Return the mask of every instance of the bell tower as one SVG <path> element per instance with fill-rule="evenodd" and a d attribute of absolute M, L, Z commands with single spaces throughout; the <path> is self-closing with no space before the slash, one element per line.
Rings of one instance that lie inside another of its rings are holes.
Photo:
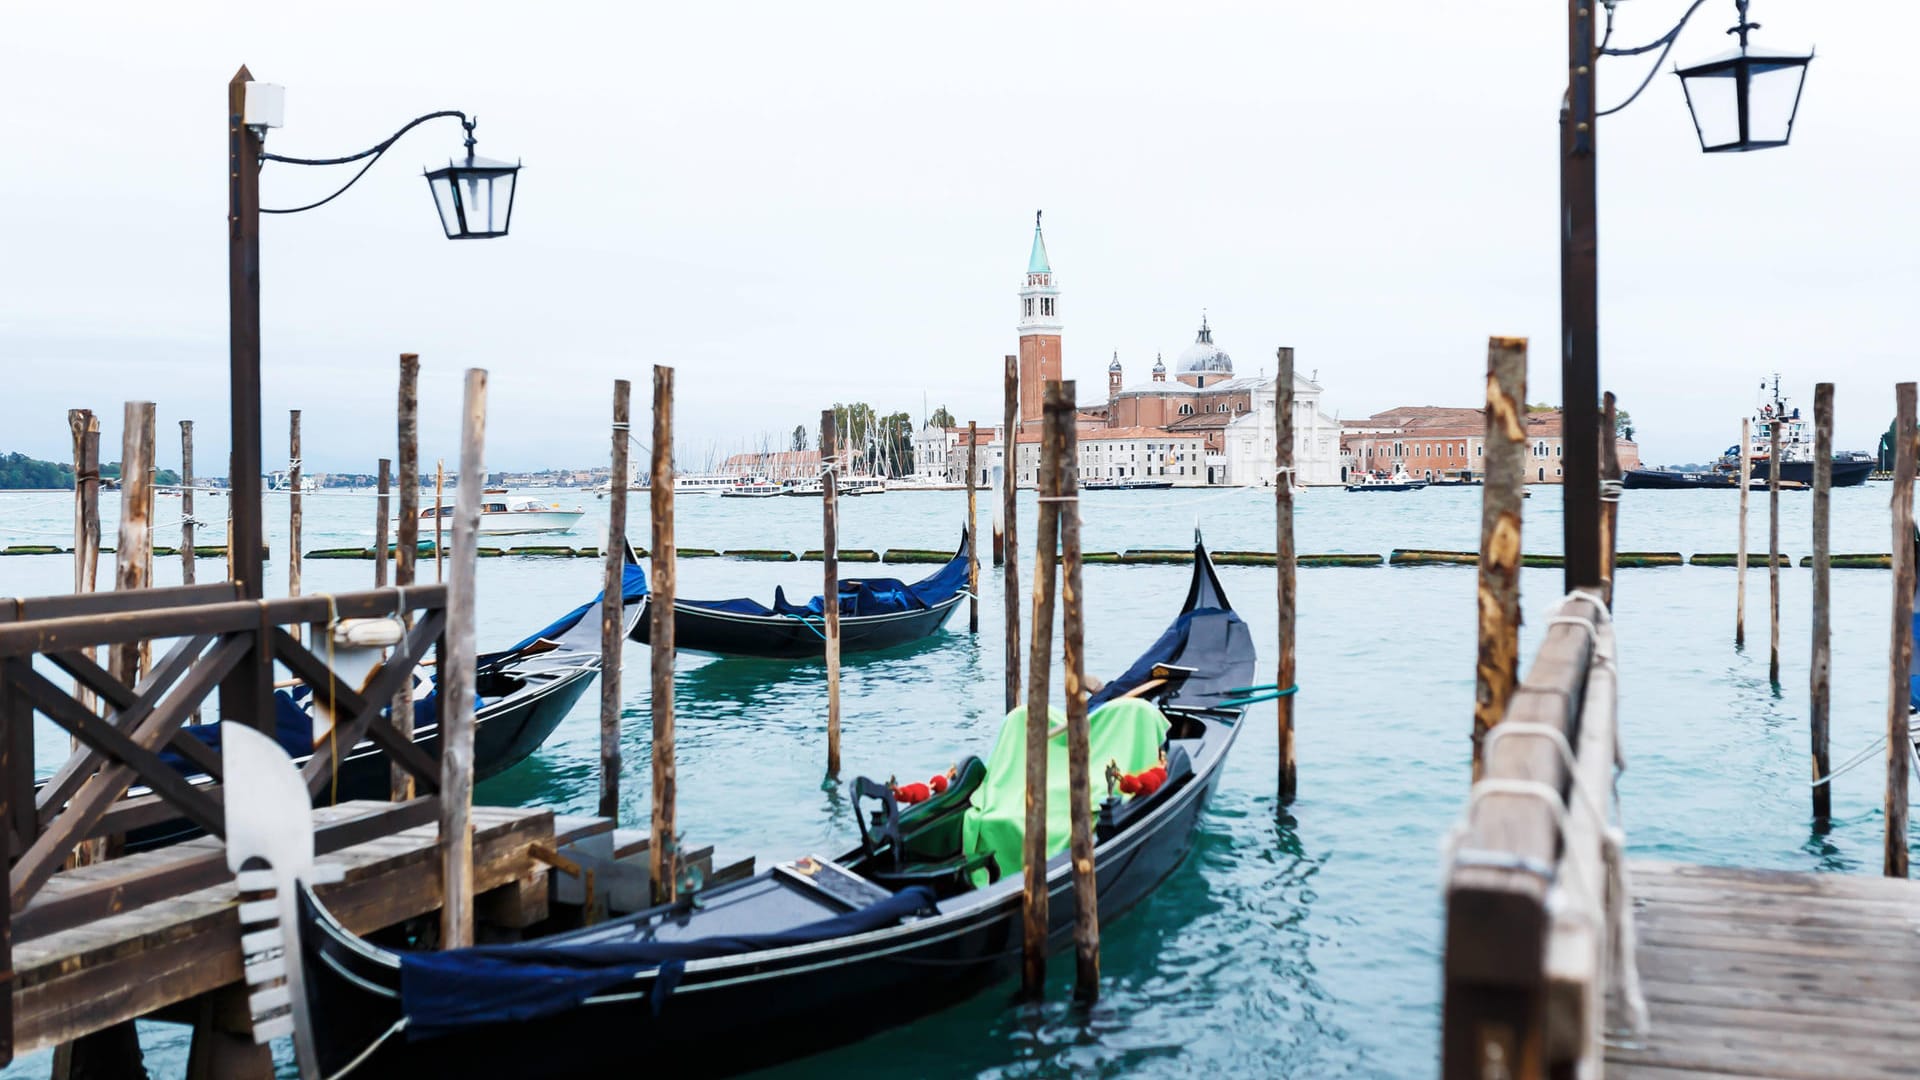
<path fill-rule="evenodd" d="M 1123 370 L 1116 351 L 1108 369 L 1109 402 L 1117 399 L 1123 384 Z"/>
<path fill-rule="evenodd" d="M 1022 427 L 1041 418 L 1045 381 L 1062 379 L 1060 336 L 1059 293 L 1050 267 L 1040 223 L 1041 213 L 1036 210 L 1036 226 L 1024 285 L 1020 292 L 1019 346 L 1020 414 Z"/>

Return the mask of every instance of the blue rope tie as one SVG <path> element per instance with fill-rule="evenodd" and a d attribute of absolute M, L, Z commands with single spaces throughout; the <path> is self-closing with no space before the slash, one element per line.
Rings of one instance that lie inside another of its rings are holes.
<path fill-rule="evenodd" d="M 1281 689 L 1275 684 L 1263 684 L 1253 686 L 1233 688 L 1222 693 L 1227 695 L 1244 694 L 1249 696 L 1239 697 L 1225 697 L 1216 704 L 1233 708 L 1272 701 L 1297 694 L 1300 688 L 1297 684 Z"/>
<path fill-rule="evenodd" d="M 821 640 L 825 641 L 825 636 L 821 629 L 815 627 L 809 620 L 809 616 L 796 615 L 789 612 L 783 612 L 782 614 L 799 622 L 804 626 L 813 631 Z M 822 622 L 824 625 L 824 615 L 821 615 Z"/>

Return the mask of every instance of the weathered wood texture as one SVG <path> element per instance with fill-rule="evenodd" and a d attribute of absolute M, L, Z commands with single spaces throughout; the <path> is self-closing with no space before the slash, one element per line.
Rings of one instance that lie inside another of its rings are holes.
<path fill-rule="evenodd" d="M 242 977 L 235 889 L 231 880 L 172 898 L 118 912 L 80 926 L 19 943 L 14 950 L 17 1049 L 26 1053 L 115 1024 L 238 981 Z M 442 901 L 436 826 L 430 824 L 380 835 L 321 858 L 344 866 L 344 881 L 318 889 L 332 913 L 356 933 L 365 933 L 432 912 Z M 474 883 L 480 892 L 508 886 L 539 870 L 529 851 L 535 845 L 556 843 L 552 813 L 541 809 L 478 807 L 473 810 L 475 848 Z M 170 865 L 224 858 L 220 841 L 209 837 L 57 875 L 46 887 L 49 898 L 135 873 L 162 876 Z M 389 810 L 389 804 L 352 802 L 314 810 L 316 824 L 344 822 Z"/>
<path fill-rule="evenodd" d="M 627 530 L 628 450 L 630 443 L 630 381 L 621 379 L 614 382 L 608 503 L 609 521 L 601 615 L 600 788 L 599 815 L 617 821 L 619 817 L 619 793 L 622 765 L 621 734 L 624 607 L 625 541 Z"/>
<path fill-rule="evenodd" d="M 445 472 L 443 459 L 436 459 L 434 514 L 434 555 L 436 574 L 436 582 L 444 582 L 443 532 Z"/>
<path fill-rule="evenodd" d="M 477 368 L 466 371 L 463 399 L 459 481 L 453 525 L 453 554 L 447 587 L 448 616 L 439 679 L 441 739 L 440 765 L 442 868 L 441 944 L 449 949 L 473 945 L 474 855 L 470 834 L 473 777 L 476 638 L 477 536 L 485 478 L 484 455 L 487 409 L 487 371 Z"/>
<path fill-rule="evenodd" d="M 827 689 L 827 759 L 826 778 L 837 780 L 841 758 L 840 666 L 841 650 L 838 592 L 837 482 L 839 462 L 839 441 L 835 410 L 822 410 L 819 440 L 822 468 L 823 546 L 822 550 L 824 655 Z"/>
<path fill-rule="evenodd" d="M 1276 688 L 1283 690 L 1296 685 L 1295 657 L 1297 594 L 1297 574 L 1294 529 L 1294 359 L 1292 347 L 1277 348 L 1275 467 L 1276 544 L 1278 637 Z M 1279 748 L 1277 785 L 1278 797 L 1283 803 L 1292 801 L 1298 788 L 1295 741 L 1295 695 L 1277 698 L 1276 715 Z"/>
<path fill-rule="evenodd" d="M 1036 1001 L 1044 995 L 1049 903 L 1046 873 L 1047 770 L 1052 633 L 1054 627 L 1060 504 L 1057 500 L 1064 449 L 1056 443 L 1062 433 L 1043 421 L 1037 482 L 1038 506 L 1034 544 L 1036 552 L 1033 573 L 1033 613 L 1027 670 L 1023 860 L 1023 944 L 1022 995 Z"/>
<path fill-rule="evenodd" d="M 182 585 L 195 585 L 196 523 L 194 519 L 193 420 L 180 420 L 182 457 L 181 480 L 182 515 L 180 550 Z"/>
<path fill-rule="evenodd" d="M 1920 435 L 1916 433 L 1916 386 L 1911 382 L 1897 384 L 1895 465 L 1892 498 L 1892 531 L 1894 580 L 1887 716 L 1887 770 L 1884 806 L 1884 847 L 1883 872 L 1887 877 L 1908 877 L 1909 683 L 1913 655 L 1912 620 L 1916 579 L 1913 489 Z"/>
<path fill-rule="evenodd" d="M 1005 711 L 1010 712 L 1019 704 L 1022 687 L 1020 613 L 1022 595 L 1019 586 L 1017 527 L 1018 456 L 1014 450 L 1019 418 L 1019 372 L 1017 355 L 1007 354 L 1005 358 L 1003 397 L 1003 421 L 1002 504 L 1005 556 L 1004 567 L 1005 655 Z"/>
<path fill-rule="evenodd" d="M 1549 884 L 1559 863 L 1562 818 L 1571 778 L 1557 741 L 1543 736 L 1490 738 L 1484 756 L 1481 780 L 1503 783 L 1472 800 L 1447 873 L 1443 1032 L 1443 1075 L 1451 1079 L 1507 1073 L 1519 1077 L 1544 1076 L 1548 1057 L 1548 960 L 1553 921 L 1548 903 Z M 1530 672 L 1515 692 L 1503 724 L 1538 725 L 1558 732 L 1570 742 L 1579 739 L 1579 708 L 1586 698 L 1589 672 L 1597 642 L 1611 630 L 1591 634 L 1575 621 L 1605 621 L 1604 607 L 1595 596 L 1582 593 L 1560 603 L 1546 632 Z M 1513 786 L 1541 785 L 1558 794 L 1560 806 Z"/>
<path fill-rule="evenodd" d="M 303 473 L 302 451 L 301 409 L 290 410 L 289 425 L 289 548 L 289 595 L 300 596 L 302 589 L 303 499 L 301 488 Z"/>
<path fill-rule="evenodd" d="M 125 428 L 123 434 L 120 517 L 116 550 L 116 591 L 126 592 L 151 588 L 151 557 L 154 496 L 153 471 L 155 440 L 155 408 L 152 402 L 128 402 L 125 407 Z M 115 646 L 109 666 L 115 678 L 131 686 L 151 665 L 150 641 L 143 640 Z"/>
<path fill-rule="evenodd" d="M 657 902 L 673 900 L 676 884 L 676 808 L 677 790 L 674 739 L 674 631 L 673 602 L 676 595 L 676 557 L 673 512 L 673 368 L 655 365 L 652 372 L 653 414 L 649 492 L 651 505 L 650 694 L 652 732 L 651 758 L 650 873 Z"/>
<path fill-rule="evenodd" d="M 967 513 L 966 530 L 969 540 L 968 574 L 967 581 L 969 612 L 969 634 L 977 634 L 979 621 L 978 588 L 977 499 L 978 476 L 977 471 L 977 421 L 969 421 L 968 427 L 967 472 Z"/>
<path fill-rule="evenodd" d="M 1920 934 L 1920 884 L 1861 875 L 1814 874 L 1635 861 L 1631 867 L 1638 939 L 1637 959 L 1652 1024 L 1643 1039 L 1631 1045 L 1622 1040 L 1606 1050 L 1606 1077 L 1649 1080 L 1744 1077 L 1835 1080 L 1920 1074 L 1907 1033 L 1920 1023 Z"/>
<path fill-rule="evenodd" d="M 1074 936 L 1076 963 L 1075 997 L 1082 1002 L 1092 1002 L 1099 997 L 1100 961 L 1100 932 L 1094 852 L 1090 729 L 1085 691 L 1084 614 L 1080 552 L 1080 518 L 1077 501 L 1075 384 L 1072 380 L 1046 383 L 1043 420 L 1048 432 L 1047 446 L 1061 453 L 1054 475 L 1061 552 L 1060 559 L 1064 685 L 1070 797 L 1070 856 L 1075 907 Z"/>
<path fill-rule="evenodd" d="M 395 558 L 393 580 L 398 587 L 409 587 L 415 582 L 419 520 L 418 432 L 417 399 L 419 360 L 417 354 L 401 353 L 399 359 L 400 364 L 397 409 L 398 499 Z M 397 732 L 411 740 L 413 723 L 410 685 L 404 685 L 394 694 L 389 715 Z M 412 775 L 396 764 L 390 774 L 390 795 L 396 801 L 403 801 L 416 795 Z"/>
<path fill-rule="evenodd" d="M 1811 779 L 1817 781 L 1827 776 L 1831 768 L 1828 743 L 1831 700 L 1831 586 L 1830 520 L 1833 423 L 1833 383 L 1818 383 L 1815 389 L 1814 409 L 1815 451 L 1812 520 L 1812 605 L 1811 648 L 1809 680 Z M 1829 820 L 1831 809 L 1831 784 L 1812 785 L 1813 817 L 1820 823 Z"/>
<path fill-rule="evenodd" d="M 92 410 L 69 410 L 75 467 L 74 593 L 91 595 L 97 586 L 100 549 L 99 488 L 99 448 L 100 424 Z M 83 690 L 76 697 L 88 709 L 94 708 L 92 692 Z M 183 422 L 183 438 L 190 454 L 191 441 L 190 422 Z M 191 584 L 191 555 L 186 560 L 187 574 L 186 583 Z M 95 659 L 95 650 L 87 649 L 84 654 L 90 659 Z M 190 519 L 190 502 L 186 511 Z"/>
<path fill-rule="evenodd" d="M 1601 480 L 1601 503 L 1600 507 L 1602 591 L 1603 600 L 1611 610 L 1613 602 L 1613 585 L 1618 534 L 1618 515 L 1621 492 L 1622 473 L 1617 450 L 1617 404 L 1615 395 L 1609 390 L 1603 396 L 1600 460 Z"/>
<path fill-rule="evenodd" d="M 1777 687 L 1780 681 L 1780 636 L 1779 621 L 1780 599 L 1780 505 L 1779 501 L 1782 467 L 1782 436 L 1783 420 L 1770 424 L 1771 444 L 1769 463 L 1769 564 L 1768 570 L 1770 643 L 1769 668 L 1770 682 Z"/>
<path fill-rule="evenodd" d="M 1751 467 L 1750 445 L 1751 437 L 1751 419 L 1742 419 L 1740 441 L 1738 445 L 1739 467 L 1738 519 L 1736 566 L 1736 626 L 1735 643 L 1737 647 L 1744 646 L 1744 636 L 1746 597 L 1746 583 Z"/>
<path fill-rule="evenodd" d="M 374 584 L 376 588 L 385 587 L 388 581 L 389 537 L 391 465 L 390 459 L 382 458 L 378 461 L 374 555 Z M 467 474 L 463 471 L 463 480 Z"/>
<path fill-rule="evenodd" d="M 1519 594 L 1526 443 L 1525 410 L 1527 339 L 1497 337 L 1489 339 L 1486 393 L 1486 426 L 1478 590 L 1478 652 L 1472 745 L 1474 781 L 1482 775 L 1482 746 L 1487 733 L 1505 714 L 1519 676 Z"/>

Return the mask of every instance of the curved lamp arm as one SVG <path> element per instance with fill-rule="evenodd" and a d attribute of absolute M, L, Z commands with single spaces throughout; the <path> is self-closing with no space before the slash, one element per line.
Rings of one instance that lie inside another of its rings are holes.
<path fill-rule="evenodd" d="M 473 132 L 478 120 L 458 110 L 441 110 L 418 117 L 410 121 L 388 138 L 363 151 L 342 157 L 318 159 L 292 157 L 263 151 L 260 156 L 263 162 L 268 160 L 303 166 L 325 166 L 349 163 L 365 158 L 370 159 L 342 186 L 331 194 L 315 202 L 292 208 L 260 208 L 262 214 L 291 214 L 313 209 L 332 201 L 354 185 L 391 146 L 412 129 L 431 120 L 450 117 L 459 119 L 466 133 L 465 144 L 470 157 L 476 141 Z"/>
<path fill-rule="evenodd" d="M 1606 9 L 1606 25 L 1601 45 L 1597 52 L 1602 56 L 1630 56 L 1639 55 L 1659 49 L 1660 53 L 1641 82 L 1627 98 L 1617 105 L 1596 113 L 1596 117 L 1609 115 L 1620 111 L 1633 103 L 1648 86 L 1661 67 L 1677 38 L 1694 14 L 1705 4 L 1707 0 L 1695 0 L 1674 26 L 1658 38 L 1639 46 L 1617 48 L 1608 46 L 1613 30 L 1614 3 L 1604 0 Z M 1741 25 L 1745 27 L 1745 3 L 1737 0 L 1741 10 Z"/>

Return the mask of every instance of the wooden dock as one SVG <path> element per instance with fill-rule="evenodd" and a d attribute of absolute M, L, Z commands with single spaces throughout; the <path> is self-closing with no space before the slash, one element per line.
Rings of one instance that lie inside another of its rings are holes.
<path fill-rule="evenodd" d="M 1863 875 L 1824 874 L 1634 862 L 1631 875 L 1638 943 L 1637 962 L 1651 1024 L 1639 1042 L 1608 1041 L 1606 1076 L 1626 1080 L 1678 1080 L 1688 1076 L 1853 1080 L 1870 1077 L 1920 1077 L 1920 882 Z"/>
<path fill-rule="evenodd" d="M 242 954 L 234 883 L 229 880 L 14 943 L 14 1031 L 16 1054 L 46 1048 L 139 1016 L 195 1021 L 192 1015 L 169 1016 L 167 1010 L 240 985 Z M 473 807 L 475 891 L 483 923 L 498 928 L 526 927 L 547 917 L 547 866 L 534 855 L 537 848 L 557 849 L 613 830 L 608 819 L 557 817 L 548 809 Z M 344 880 L 319 890 L 331 911 L 356 933 L 367 933 L 434 912 L 442 903 L 436 822 L 369 837 L 319 858 L 343 867 Z M 40 893 L 47 901 L 124 884 L 126 893 L 224 851 L 220 839 L 204 837 L 167 848 L 59 872 Z M 394 807 L 382 802 L 352 802 L 314 810 L 316 828 L 379 818 Z M 28 922 L 33 907 L 16 915 Z"/>

